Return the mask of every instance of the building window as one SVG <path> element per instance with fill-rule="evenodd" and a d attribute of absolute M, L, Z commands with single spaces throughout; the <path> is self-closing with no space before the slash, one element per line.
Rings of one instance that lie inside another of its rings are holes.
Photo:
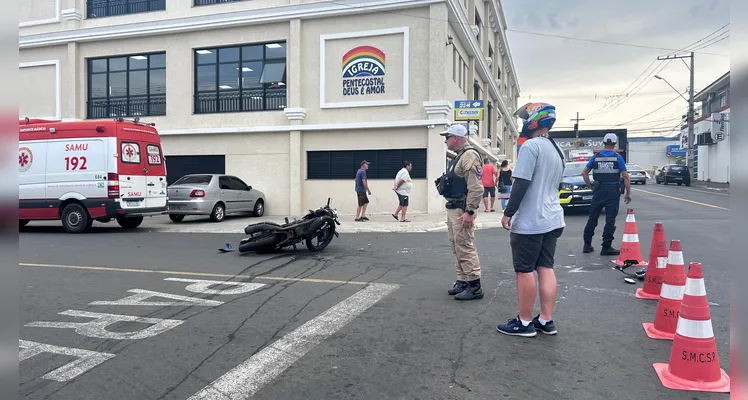
<path fill-rule="evenodd" d="M 456 83 L 457 82 L 458 68 L 462 68 L 461 67 L 458 63 L 458 54 L 456 48 L 453 48 L 453 79 Z"/>
<path fill-rule="evenodd" d="M 229 47 L 199 49 L 195 50 L 195 114 L 279 110 L 286 108 L 286 42 L 274 42 L 272 43 L 252 44 Z"/>
<path fill-rule="evenodd" d="M 480 86 L 478 82 L 476 81 L 474 81 L 474 85 L 473 87 L 474 91 L 473 96 L 473 100 L 480 100 Z"/>
<path fill-rule="evenodd" d="M 477 41 L 479 45 L 481 44 L 482 28 L 482 24 L 477 8 L 475 11 L 475 24 L 478 28 L 478 34 L 476 35 Z"/>
<path fill-rule="evenodd" d="M 155 11 L 166 10 L 166 0 L 86 0 L 87 18 L 98 18 Z"/>
<path fill-rule="evenodd" d="M 194 0 L 194 6 L 211 5 L 216 4 L 229 3 L 239 1 L 243 1 L 241 0 Z"/>
<path fill-rule="evenodd" d="M 155 53 L 87 59 L 88 77 L 88 91 L 87 118 L 92 119 L 99 118 L 141 116 L 161 116 L 166 115 L 166 76 L 165 53 Z"/>
<path fill-rule="evenodd" d="M 719 108 L 725 107 L 727 104 L 727 91 L 722 91 L 724 92 L 719 93 L 718 97 L 719 103 Z"/>
<path fill-rule="evenodd" d="M 355 180 L 356 173 L 360 166 L 361 161 L 366 160 L 371 163 L 367 172 L 367 179 L 371 180 L 378 179 L 394 179 L 397 173 L 403 166 L 404 161 L 409 160 L 412 164 L 413 168 L 410 174 L 412 179 L 426 179 L 427 149 L 398 149 L 394 150 L 349 150 L 327 151 L 307 151 L 307 180 Z"/>

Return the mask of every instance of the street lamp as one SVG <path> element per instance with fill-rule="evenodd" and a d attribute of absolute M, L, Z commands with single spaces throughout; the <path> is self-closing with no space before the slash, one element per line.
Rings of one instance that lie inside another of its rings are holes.
<path fill-rule="evenodd" d="M 682 94 L 671 84 L 664 78 L 658 75 L 655 75 L 654 77 L 660 80 L 662 80 L 670 86 L 674 90 L 685 100 L 690 103 L 690 101 Z"/>

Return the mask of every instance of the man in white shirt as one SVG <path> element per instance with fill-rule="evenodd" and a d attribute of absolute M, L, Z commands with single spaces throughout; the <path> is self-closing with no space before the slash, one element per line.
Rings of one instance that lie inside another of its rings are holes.
<path fill-rule="evenodd" d="M 392 216 L 398 221 L 398 214 L 402 211 L 400 219 L 401 222 L 411 222 L 406 218 L 406 214 L 409 203 L 409 199 L 412 188 L 412 183 L 410 175 L 410 171 L 412 170 L 412 165 L 410 161 L 405 161 L 402 169 L 397 174 L 395 180 L 393 189 L 398 196 L 399 204 L 398 208 Z"/>

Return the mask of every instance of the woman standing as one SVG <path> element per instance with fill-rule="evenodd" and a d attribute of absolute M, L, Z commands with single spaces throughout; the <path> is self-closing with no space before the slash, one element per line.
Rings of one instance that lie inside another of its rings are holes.
<path fill-rule="evenodd" d="M 508 161 L 504 160 L 501 164 L 498 181 L 499 195 L 498 197 L 501 199 L 501 204 L 502 210 L 504 210 L 510 197 L 510 194 L 513 181 L 512 174 L 512 170 L 508 166 Z"/>

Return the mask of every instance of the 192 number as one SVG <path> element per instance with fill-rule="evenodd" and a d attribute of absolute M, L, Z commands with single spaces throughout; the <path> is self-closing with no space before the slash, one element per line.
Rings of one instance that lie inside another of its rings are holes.
<path fill-rule="evenodd" d="M 66 166 L 66 170 L 86 170 L 86 156 L 81 156 L 79 157 L 65 157 Z"/>

